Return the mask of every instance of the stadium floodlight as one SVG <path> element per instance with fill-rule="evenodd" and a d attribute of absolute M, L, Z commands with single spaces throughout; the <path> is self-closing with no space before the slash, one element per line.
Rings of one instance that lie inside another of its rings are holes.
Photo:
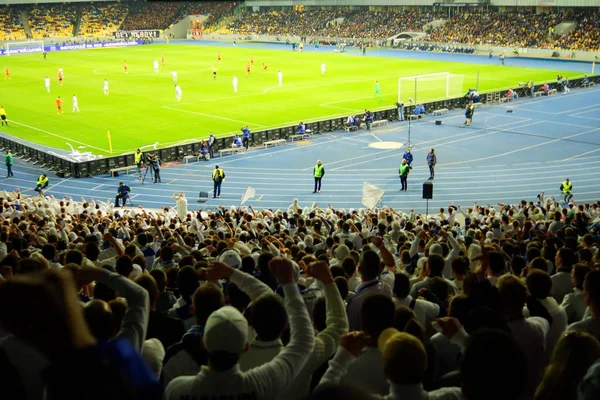
<path fill-rule="evenodd" d="M 22 54 L 37 53 L 42 53 L 44 50 L 44 42 L 41 40 L 29 40 L 31 41 L 11 42 L 6 42 L 5 47 L 5 54 L 9 56 L 12 55 Z"/>
<path fill-rule="evenodd" d="M 400 77 L 398 81 L 398 103 L 406 102 L 410 99 L 414 99 L 414 103 L 421 102 L 425 102 L 448 99 L 454 96 L 461 96 L 463 89 L 463 75 L 451 74 L 447 72 L 405 77 Z"/>

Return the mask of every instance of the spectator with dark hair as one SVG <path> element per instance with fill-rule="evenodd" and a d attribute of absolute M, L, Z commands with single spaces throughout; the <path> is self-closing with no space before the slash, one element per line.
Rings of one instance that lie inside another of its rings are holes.
<path fill-rule="evenodd" d="M 348 284 L 350 292 L 354 292 L 361 283 L 360 275 L 358 277 L 357 271 L 356 264 L 353 258 L 347 256 L 342 262 L 342 266 L 348 278 Z"/>
<path fill-rule="evenodd" d="M 143 274 L 135 278 L 135 282 L 142 287 L 148 292 L 150 301 L 150 309 L 148 326 L 145 340 L 154 338 L 158 339 L 163 345 L 165 350 L 180 340 L 184 333 L 184 326 L 182 321 L 157 312 L 156 308 L 159 291 L 157 283 L 152 275 L 147 274 Z"/>
<path fill-rule="evenodd" d="M 521 278 L 523 273 L 524 268 L 526 267 L 526 263 L 525 258 L 519 255 L 514 255 L 511 260 L 510 267 L 510 272 L 515 276 Z"/>
<path fill-rule="evenodd" d="M 365 344 L 363 350 L 356 354 L 356 360 L 347 368 L 347 373 L 343 379 L 343 383 L 359 385 L 370 393 L 382 395 L 389 393 L 389 383 L 385 380 L 384 367 L 381 354 L 377 346 L 377 342 L 381 333 L 388 328 L 393 327 L 395 318 L 395 307 L 391 297 L 383 294 L 371 294 L 364 299 L 361 303 L 360 318 L 360 329 L 365 335 L 369 337 L 369 341 Z"/>
<path fill-rule="evenodd" d="M 585 318 L 579 322 L 569 325 L 568 330 L 583 330 L 588 332 L 600 340 L 600 317 L 599 319 L 600 311 L 600 270 L 593 270 L 586 274 L 583 287 L 583 292 L 586 304 L 590 313 L 590 318 Z"/>
<path fill-rule="evenodd" d="M 391 288 L 379 281 L 379 276 L 383 270 L 380 264 L 380 259 L 377 253 L 371 250 L 366 250 L 361 254 L 358 269 L 361 276 L 361 285 L 358 286 L 354 294 L 348 299 L 347 310 L 350 330 L 357 330 L 360 326 L 360 319 L 362 303 L 368 297 L 375 294 L 381 294 L 391 298 L 392 295 Z"/>
<path fill-rule="evenodd" d="M 460 346 L 454 343 L 440 332 L 436 332 L 431 338 L 429 343 L 433 346 L 436 360 L 436 380 L 444 375 L 457 369 L 459 365 L 459 358 L 461 351 Z M 451 299 L 448 310 L 448 316 L 455 318 L 464 326 L 467 322 L 468 316 L 471 306 L 468 298 L 464 295 L 457 295 Z"/>
<path fill-rule="evenodd" d="M 346 300 L 348 297 L 349 291 L 349 287 L 348 280 L 344 277 L 339 277 L 335 278 L 334 281 L 342 298 L 344 302 L 344 305 L 346 305 Z"/>
<path fill-rule="evenodd" d="M 50 244 L 46 244 L 42 246 L 41 253 L 44 257 L 49 263 L 51 269 L 56 270 L 60 270 L 62 267 L 62 265 L 56 261 L 56 248 L 54 245 Z"/>
<path fill-rule="evenodd" d="M 549 313 L 552 318 L 549 331 L 546 340 L 546 354 L 550 357 L 559 338 L 567 327 L 567 315 L 564 309 L 558 304 L 554 298 L 550 296 L 552 284 L 551 278 L 546 272 L 538 270 L 533 270 L 528 273 L 526 280 L 527 287 L 531 295 L 538 300 Z"/>
<path fill-rule="evenodd" d="M 497 282 L 500 277 L 505 273 L 506 265 L 504 259 L 504 254 L 500 252 L 496 251 L 488 251 L 487 254 L 488 262 L 487 277 L 493 286 L 497 286 Z"/>
<path fill-rule="evenodd" d="M 168 315 L 172 317 L 177 318 L 184 321 L 184 326 L 186 330 L 190 329 L 195 322 L 192 308 L 192 297 L 199 285 L 198 277 L 194 268 L 190 266 L 185 267 L 180 269 L 177 274 L 177 286 L 180 291 L 180 296 L 171 310 L 169 310 Z"/>
<path fill-rule="evenodd" d="M 174 251 L 169 245 L 161 247 L 157 255 L 160 257 L 155 258 L 155 261 L 153 267 L 157 267 L 162 269 L 166 271 L 173 267 L 177 265 L 174 260 Z"/>
<path fill-rule="evenodd" d="M 180 376 L 194 375 L 198 373 L 203 365 L 207 365 L 208 360 L 207 354 L 202 345 L 203 336 L 206 322 L 210 314 L 224 306 L 224 297 L 219 287 L 211 283 L 206 283 L 196 289 L 193 295 L 194 317 L 196 324 L 192 326 L 180 337 L 180 341 L 169 347 L 164 359 L 164 365 L 162 377 L 162 381 L 165 387 L 174 379 Z"/>
<path fill-rule="evenodd" d="M 395 307 L 402 306 L 407 307 L 414 311 L 417 320 L 424 330 L 428 328 L 428 322 L 432 321 L 440 315 L 440 306 L 432 302 L 416 298 L 409 295 L 410 289 L 410 282 L 408 277 L 404 274 L 396 274 L 393 292 L 394 295 L 393 300 Z"/>
<path fill-rule="evenodd" d="M 469 270 L 469 262 L 468 258 L 460 256 L 456 256 L 451 261 L 451 266 L 452 274 L 454 278 L 453 282 L 457 289 L 459 293 L 462 293 L 463 287 L 463 283 L 467 274 Z"/>
<path fill-rule="evenodd" d="M 251 300 L 249 296 L 244 292 L 240 289 L 238 285 L 230 281 L 227 285 L 226 290 L 226 303 L 231 306 L 235 308 L 242 313 L 244 313 L 250 304 Z"/>
<path fill-rule="evenodd" d="M 287 325 L 287 316 L 280 297 L 274 294 L 265 294 L 254 301 L 250 307 L 248 322 L 256 333 L 256 338 L 246 351 L 240 356 L 239 365 L 241 371 L 247 371 L 251 369 L 262 365 L 270 361 L 283 350 L 283 345 L 281 337 Z"/>
<path fill-rule="evenodd" d="M 573 292 L 569 293 L 565 296 L 561 305 L 565 310 L 567 314 L 568 323 L 571 324 L 582 320 L 584 316 L 586 308 L 586 304 L 585 297 L 583 293 L 583 285 L 587 274 L 592 270 L 588 265 L 582 264 L 576 264 L 573 269 L 571 274 L 572 282 L 574 286 Z"/>
<path fill-rule="evenodd" d="M 156 300 L 155 311 L 159 313 L 166 313 L 173 307 L 177 300 L 177 299 L 171 291 L 166 290 L 168 282 L 167 275 L 163 270 L 158 268 L 148 272 L 154 279 L 156 283 L 159 294 Z"/>
<path fill-rule="evenodd" d="M 571 278 L 571 272 L 573 267 L 577 261 L 577 257 L 574 251 L 566 247 L 561 247 L 557 253 L 555 259 L 556 273 L 552 277 L 552 296 L 556 299 L 559 304 L 562 303 L 564 296 L 573 290 L 573 284 Z"/>
<path fill-rule="evenodd" d="M 529 396 L 533 394 L 541 376 L 542 369 L 546 360 L 546 343 L 550 325 L 546 319 L 535 316 L 525 318 L 523 311 L 528 296 L 527 289 L 520 279 L 510 275 L 504 275 L 498 281 L 498 289 L 503 308 L 504 315 L 512 335 L 527 358 L 526 364 L 528 369 L 527 388 L 525 393 Z"/>

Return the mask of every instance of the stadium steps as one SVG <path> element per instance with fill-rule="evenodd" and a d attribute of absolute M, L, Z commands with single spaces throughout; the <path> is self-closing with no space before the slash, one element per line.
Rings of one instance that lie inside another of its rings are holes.
<path fill-rule="evenodd" d="M 30 38 L 33 37 L 32 31 L 28 21 L 28 14 L 26 10 L 23 10 L 20 15 L 21 20 L 24 30 L 26 37 Z"/>
<path fill-rule="evenodd" d="M 76 19 L 73 25 L 73 35 L 74 37 L 78 35 L 81 22 L 82 11 L 82 7 L 80 6 L 81 7 L 77 7 Z"/>

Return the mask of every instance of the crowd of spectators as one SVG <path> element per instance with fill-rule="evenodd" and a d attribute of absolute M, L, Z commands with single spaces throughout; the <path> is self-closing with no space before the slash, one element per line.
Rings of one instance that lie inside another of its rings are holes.
<path fill-rule="evenodd" d="M 120 28 L 123 30 L 146 29 L 166 29 L 172 24 L 176 22 L 176 17 L 183 6 L 183 3 L 173 2 L 137 2 L 129 5 L 129 12 Z"/>
<path fill-rule="evenodd" d="M 590 50 L 596 50 L 600 48 L 599 15 L 598 11 L 565 11 L 560 13 L 541 13 L 517 11 L 502 12 L 477 10 L 458 13 L 442 25 L 428 34 L 427 40 L 438 42 L 447 42 L 474 45 L 489 45 L 519 47 L 533 47 L 555 49 Z M 562 22 L 573 22 L 577 25 L 571 33 L 561 34 L 555 32 L 555 27 Z"/>
<path fill-rule="evenodd" d="M 321 34 L 326 36 L 350 38 L 364 38 L 385 39 L 402 32 L 423 31 L 426 24 L 443 17 L 445 13 L 440 12 L 413 10 L 401 10 L 391 9 L 375 11 L 371 11 L 364 9 L 352 14 L 339 25 L 326 27 Z"/>
<path fill-rule="evenodd" d="M 120 28 L 124 30 L 139 29 L 165 29 L 188 15 L 209 15 L 208 19 L 204 21 L 204 26 L 208 28 L 219 21 L 224 17 L 231 14 L 234 2 L 220 2 L 201 1 L 197 2 L 168 2 L 164 3 L 156 2 L 144 2 L 129 4 L 129 13 Z"/>
<path fill-rule="evenodd" d="M 226 34 L 233 34 L 246 35 L 250 34 L 294 36 L 318 36 L 322 35 L 326 28 L 337 24 L 339 19 L 340 21 L 356 12 L 346 8 L 329 9 L 325 8 L 323 9 L 296 10 L 282 11 L 248 12 L 243 13 L 232 20 L 224 27 L 213 33 Z"/>
<path fill-rule="evenodd" d="M 222 1 L 224 2 L 202 1 L 197 2 L 189 2 L 186 6 L 182 8 L 179 15 L 175 20 L 179 20 L 188 15 L 208 15 L 208 17 L 203 21 L 202 26 L 203 31 L 208 31 L 224 18 L 228 16 L 232 15 L 233 6 L 234 2 Z"/>
<path fill-rule="evenodd" d="M 118 29 L 128 13 L 128 7 L 122 3 L 114 3 L 104 4 L 100 3 L 98 4 L 88 4 L 83 6 L 81 10 L 81 16 L 78 31 L 78 35 L 87 36 L 108 36 Z"/>
<path fill-rule="evenodd" d="M 24 40 L 26 37 L 21 20 L 20 13 L 21 15 L 21 8 L 17 7 L 2 7 L 0 14 L 0 40 Z"/>
<path fill-rule="evenodd" d="M 578 50 L 600 50 L 600 13 L 597 11 L 587 11 L 585 12 L 578 12 L 574 14 L 572 20 L 577 22 L 576 28 L 571 34 L 565 35 L 559 35 L 553 36 L 552 46 L 558 48 Z"/>
<path fill-rule="evenodd" d="M 157 210 L 115 208 L 110 201 L 56 199 L 52 196 L 25 198 L 17 191 L 0 198 L 0 352 L 3 368 L 0 384 L 7 398 L 49 399 L 70 398 L 152 399 L 213 398 L 301 399 L 393 399 L 420 398 L 457 400 L 596 399 L 600 397 L 600 204 L 559 203 L 541 193 L 535 201 L 495 205 L 451 206 L 429 216 L 384 207 L 378 210 L 301 207 L 296 199 L 286 210 L 255 210 L 251 207 L 218 207 L 215 211 L 190 210 L 183 194 L 174 195 L 176 206 Z"/>
<path fill-rule="evenodd" d="M 39 39 L 53 37 L 72 37 L 74 33 L 74 28 L 77 18 L 77 6 L 72 4 L 37 4 L 28 11 L 28 21 L 34 39 Z"/>
<path fill-rule="evenodd" d="M 218 22 L 231 15 L 235 2 L 145 2 L 74 5 L 70 4 L 26 6 L 34 38 L 57 37 L 69 37 L 73 35 L 79 7 L 81 12 L 79 31 L 82 35 L 95 36 L 107 35 L 119 27 L 124 30 L 139 29 L 165 29 L 187 15 L 208 15 L 202 26 L 204 33 L 246 35 L 253 34 L 287 37 L 302 37 L 304 41 L 325 40 L 329 38 L 342 38 L 358 40 L 382 40 L 401 32 L 414 31 L 427 31 L 426 41 L 470 45 L 468 46 L 487 45 L 594 51 L 600 49 L 600 16 L 597 10 L 568 10 L 557 13 L 539 13 L 527 11 L 500 11 L 472 9 L 447 17 L 447 11 L 413 10 L 386 8 L 371 10 L 365 7 L 332 7 L 286 10 L 267 10 L 256 12 L 243 12 L 219 28 Z M 20 8 L 10 6 L 0 16 L 3 29 L 1 38 L 19 40 L 25 36 L 20 19 Z M 555 32 L 555 27 L 562 22 L 574 22 L 575 30 L 564 34 Z M 428 25 L 431 21 L 446 19 L 444 23 L 431 31 Z M 456 46 L 449 50 L 435 47 L 436 51 L 455 51 Z"/>

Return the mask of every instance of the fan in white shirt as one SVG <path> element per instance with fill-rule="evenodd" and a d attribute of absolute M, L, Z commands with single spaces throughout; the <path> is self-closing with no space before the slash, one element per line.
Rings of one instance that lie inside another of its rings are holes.
<path fill-rule="evenodd" d="M 574 251 L 567 247 L 563 247 L 556 253 L 555 262 L 557 272 L 552 277 L 552 296 L 556 299 L 558 303 L 562 303 L 564 296 L 572 291 L 574 286 L 571 280 L 571 273 L 572 267 L 577 263 L 577 256 Z"/>
<path fill-rule="evenodd" d="M 533 270 L 528 273 L 526 280 L 527 287 L 532 296 L 540 301 L 552 317 L 552 322 L 546 340 L 546 353 L 550 357 L 558 340 L 567 327 L 567 315 L 564 309 L 550 295 L 552 284 L 551 278 L 546 272 L 538 270 Z M 529 309 L 524 313 L 529 316 Z"/>
<path fill-rule="evenodd" d="M 583 291 L 586 304 L 591 315 L 591 318 L 585 318 L 581 321 L 570 325 L 567 329 L 572 330 L 585 330 L 600 340 L 600 270 L 593 270 L 586 275 L 583 287 Z"/>
<path fill-rule="evenodd" d="M 539 317 L 534 317 L 524 318 L 523 311 L 528 296 L 527 289 L 520 279 L 511 275 L 503 275 L 498 282 L 498 289 L 503 308 L 504 314 L 513 337 L 516 341 L 527 359 L 528 377 L 526 392 L 526 396 L 532 396 L 540 380 L 543 368 L 547 359 L 546 354 L 546 340 L 550 327 L 549 323 L 546 319 Z M 512 367 L 516 364 L 511 363 Z"/>
<path fill-rule="evenodd" d="M 362 303 L 360 311 L 360 330 L 370 337 L 370 341 L 366 343 L 364 347 L 357 356 L 355 362 L 349 366 L 347 372 L 342 381 L 345 384 L 352 384 L 358 386 L 372 394 L 386 395 L 389 391 L 389 384 L 386 380 L 382 359 L 382 355 L 377 347 L 377 341 L 380 335 L 385 329 L 390 328 L 394 325 L 395 315 L 395 306 L 390 297 L 379 294 L 369 295 Z"/>
<path fill-rule="evenodd" d="M 438 317 L 440 313 L 440 309 L 439 305 L 428 301 L 415 298 L 409 295 L 410 287 L 410 282 L 408 276 L 400 273 L 395 275 L 394 292 L 394 296 L 393 301 L 396 306 L 404 306 L 413 310 L 418 321 L 423 328 L 426 329 L 428 321 L 431 321 Z"/>
<path fill-rule="evenodd" d="M 573 269 L 571 275 L 574 286 L 573 291 L 565 296 L 561 305 L 565 310 L 567 314 L 568 323 L 571 324 L 582 320 L 585 313 L 586 305 L 583 288 L 585 277 L 591 270 L 589 266 L 581 264 L 577 264 Z"/>

